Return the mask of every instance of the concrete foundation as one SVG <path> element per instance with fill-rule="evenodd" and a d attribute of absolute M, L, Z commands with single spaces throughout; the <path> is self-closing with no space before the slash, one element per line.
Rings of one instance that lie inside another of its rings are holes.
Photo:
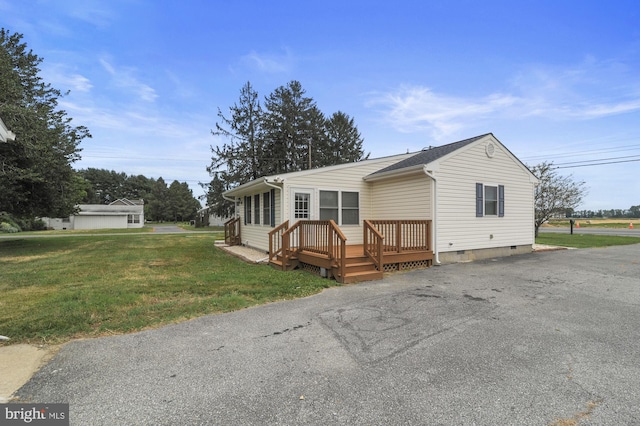
<path fill-rule="evenodd" d="M 441 264 L 452 263 L 466 262 L 485 259 L 508 256 L 527 253 L 531 253 L 533 249 L 532 245 L 519 245 L 517 246 L 512 246 L 493 248 L 470 250 L 465 250 L 445 252 L 439 252 L 439 259 Z"/>

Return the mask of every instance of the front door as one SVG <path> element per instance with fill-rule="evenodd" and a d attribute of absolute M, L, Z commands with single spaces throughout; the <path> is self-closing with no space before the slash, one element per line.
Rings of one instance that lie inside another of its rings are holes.
<path fill-rule="evenodd" d="M 296 189 L 292 189 L 291 210 L 292 208 L 291 215 L 293 224 L 299 220 L 308 220 L 312 219 L 312 191 L 307 189 Z"/>

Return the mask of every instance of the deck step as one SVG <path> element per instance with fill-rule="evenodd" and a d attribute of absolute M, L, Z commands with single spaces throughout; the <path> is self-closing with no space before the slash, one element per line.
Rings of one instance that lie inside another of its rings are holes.
<path fill-rule="evenodd" d="M 347 272 L 343 278 L 338 276 L 337 278 L 339 282 L 346 284 L 356 283 L 365 281 L 378 280 L 383 278 L 383 273 L 374 269 L 373 271 L 351 272 Z"/>

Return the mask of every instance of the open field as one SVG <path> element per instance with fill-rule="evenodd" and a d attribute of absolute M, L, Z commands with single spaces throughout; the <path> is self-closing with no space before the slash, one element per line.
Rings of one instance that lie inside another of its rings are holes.
<path fill-rule="evenodd" d="M 640 226 L 640 219 L 636 218 L 630 219 L 605 219 L 594 218 L 590 219 L 574 219 L 575 222 L 578 223 L 580 227 L 591 227 L 614 228 L 628 228 L 630 224 L 633 224 L 634 228 Z M 561 227 L 569 227 L 570 225 L 569 219 L 560 219 L 556 220 L 552 220 L 542 226 Z"/>
<path fill-rule="evenodd" d="M 11 343 L 59 343 L 74 338 L 123 333 L 162 325 L 212 313 L 224 312 L 273 301 L 301 297 L 316 293 L 337 283 L 300 271 L 284 274 L 265 265 L 247 264 L 214 246 L 216 233 L 190 233 L 192 234 L 142 235 L 66 236 L 55 238 L 0 239 L 0 334 L 11 338 Z"/>

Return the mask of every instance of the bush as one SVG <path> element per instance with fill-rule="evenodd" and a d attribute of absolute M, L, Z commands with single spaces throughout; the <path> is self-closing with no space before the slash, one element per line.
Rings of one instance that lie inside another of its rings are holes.
<path fill-rule="evenodd" d="M 9 214 L 5 212 L 0 212 L 0 232 L 7 233 L 11 233 L 20 232 L 21 228 L 16 222 L 14 218 Z"/>
<path fill-rule="evenodd" d="M 21 231 L 18 227 L 11 224 L 7 222 L 1 222 L 0 225 L 0 232 L 5 233 L 16 233 Z"/>
<path fill-rule="evenodd" d="M 42 219 L 38 218 L 17 218 L 13 216 L 6 212 L 0 212 L 0 221 L 3 225 L 0 232 L 11 232 L 11 233 L 23 231 L 33 231 L 46 230 L 47 228 L 46 223 Z"/>

